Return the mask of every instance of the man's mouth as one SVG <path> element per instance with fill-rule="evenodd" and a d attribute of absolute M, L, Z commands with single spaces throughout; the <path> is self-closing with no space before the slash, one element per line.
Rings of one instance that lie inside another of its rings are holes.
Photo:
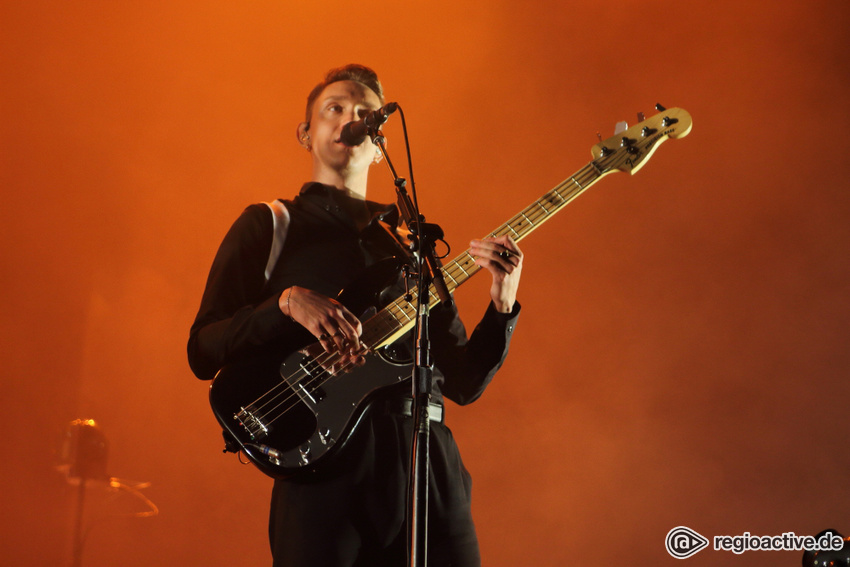
<path fill-rule="evenodd" d="M 336 139 L 335 138 L 334 143 L 342 146 L 346 148 L 355 149 L 353 148 L 359 147 L 359 145 L 355 146 L 351 146 L 342 142 L 341 137 L 340 137 Z"/>

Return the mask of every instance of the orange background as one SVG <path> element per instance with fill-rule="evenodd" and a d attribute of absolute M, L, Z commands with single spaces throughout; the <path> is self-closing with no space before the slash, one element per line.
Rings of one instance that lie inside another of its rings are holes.
<path fill-rule="evenodd" d="M 110 441 L 109 474 L 153 484 L 143 492 L 161 508 L 153 520 L 112 516 L 142 508 L 131 497 L 95 486 L 88 491 L 85 566 L 260 565 L 271 563 L 265 533 L 270 479 L 221 452 L 220 434 L 206 402 L 206 384 L 193 379 L 185 359 L 185 343 L 212 257 L 225 231 L 247 203 L 292 195 L 310 173 L 308 157 L 293 138 L 308 92 L 328 68 L 354 61 L 373 66 L 408 117 L 422 211 L 445 228 L 455 255 L 588 162 L 597 131 L 608 138 L 616 121 L 654 114 L 653 103 L 686 108 L 695 120 L 690 137 L 665 143 L 638 175 L 612 174 L 521 244 L 527 257 L 520 296 L 524 309 L 510 358 L 484 398 L 469 408 L 448 407 L 448 417 L 475 480 L 475 512 L 486 566 L 679 565 L 663 548 L 668 529 L 684 524 L 704 535 L 815 533 L 830 526 L 850 534 L 847 406 L 850 395 L 850 204 L 847 163 L 850 5 L 844 0 L 575 2 L 431 1 L 412 8 L 403 3 L 279 2 L 7 2 L 0 8 L 2 80 L 2 262 L 3 458 L 0 533 L 5 565 L 69 564 L 74 491 L 53 467 L 56 439 L 69 420 L 94 417 Z M 701 551 L 688 565 L 798 565 L 801 553 Z M 473 325 L 484 308 L 488 281 L 481 275 L 457 294 L 466 322 Z M 372 171 L 371 198 L 392 201 L 390 178 L 383 168 Z M 385 129 L 397 164 L 403 163 L 401 125 L 394 117 Z"/>

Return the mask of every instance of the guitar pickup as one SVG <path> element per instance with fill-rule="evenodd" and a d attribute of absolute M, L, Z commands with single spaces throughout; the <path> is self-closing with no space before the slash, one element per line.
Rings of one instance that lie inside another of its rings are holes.
<path fill-rule="evenodd" d="M 304 387 L 301 383 L 297 383 L 294 388 L 299 397 L 304 401 L 308 401 L 314 404 L 316 404 L 321 401 L 326 397 L 325 391 L 320 387 L 309 389 Z"/>
<path fill-rule="evenodd" d="M 329 374 L 323 367 L 312 358 L 308 356 L 304 356 L 299 363 L 299 365 L 305 376 L 292 386 L 302 398 L 308 398 L 311 402 L 315 403 L 322 400 L 326 397 L 326 393 L 319 385 L 327 379 Z"/>
<path fill-rule="evenodd" d="M 305 356 L 299 361 L 299 366 L 306 376 L 306 380 L 310 381 L 324 379 L 329 373 L 322 365 L 309 356 Z"/>

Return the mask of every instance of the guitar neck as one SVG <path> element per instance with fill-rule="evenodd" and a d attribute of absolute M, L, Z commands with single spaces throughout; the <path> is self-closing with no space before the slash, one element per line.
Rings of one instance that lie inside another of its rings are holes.
<path fill-rule="evenodd" d="M 513 240 L 518 242 L 551 218 L 558 212 L 601 178 L 602 174 L 594 162 L 590 162 L 572 176 L 563 181 L 495 230 L 488 234 L 488 238 L 509 235 Z M 450 292 L 453 291 L 479 270 L 479 266 L 474 263 L 474 259 L 468 250 L 441 268 Z M 431 296 L 435 293 L 432 285 Z"/>
<path fill-rule="evenodd" d="M 594 159 L 570 177 L 566 179 L 511 219 L 488 235 L 492 237 L 509 235 L 516 241 L 521 240 L 548 220 L 605 175 L 617 171 L 624 171 L 633 174 L 641 168 L 666 139 L 684 137 L 691 131 L 692 123 L 689 113 L 680 108 L 666 109 L 657 104 L 660 113 L 594 146 L 591 151 Z M 415 325 L 418 290 L 413 289 L 409 298 L 399 297 L 363 324 L 364 329 L 362 340 L 369 348 L 376 349 L 394 342 Z M 441 269 L 449 291 L 452 292 L 480 270 L 468 249 Z M 433 285 L 427 290 L 429 307 L 435 305 L 440 301 Z"/>
<path fill-rule="evenodd" d="M 563 181 L 516 215 L 487 235 L 493 237 L 508 235 L 515 241 L 520 241 L 548 220 L 600 179 L 604 174 L 593 160 L 571 176 Z M 410 329 L 415 324 L 418 288 L 413 288 L 410 298 L 399 297 L 374 316 L 364 323 L 363 342 L 373 348 L 379 348 L 393 342 Z M 447 288 L 452 293 L 480 269 L 468 249 L 441 268 Z M 440 301 L 434 285 L 428 288 L 428 305 L 433 308 Z"/>

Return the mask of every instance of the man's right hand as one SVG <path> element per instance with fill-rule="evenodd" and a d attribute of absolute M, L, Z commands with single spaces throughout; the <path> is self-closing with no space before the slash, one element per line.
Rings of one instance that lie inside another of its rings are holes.
<path fill-rule="evenodd" d="M 362 358 L 361 346 L 359 338 L 362 333 L 362 323 L 347 308 L 337 301 L 322 294 L 302 287 L 294 286 L 283 291 L 279 299 L 279 307 L 284 314 L 303 326 L 319 340 L 326 352 L 339 352 L 345 356 L 353 356 L 353 361 Z"/>

